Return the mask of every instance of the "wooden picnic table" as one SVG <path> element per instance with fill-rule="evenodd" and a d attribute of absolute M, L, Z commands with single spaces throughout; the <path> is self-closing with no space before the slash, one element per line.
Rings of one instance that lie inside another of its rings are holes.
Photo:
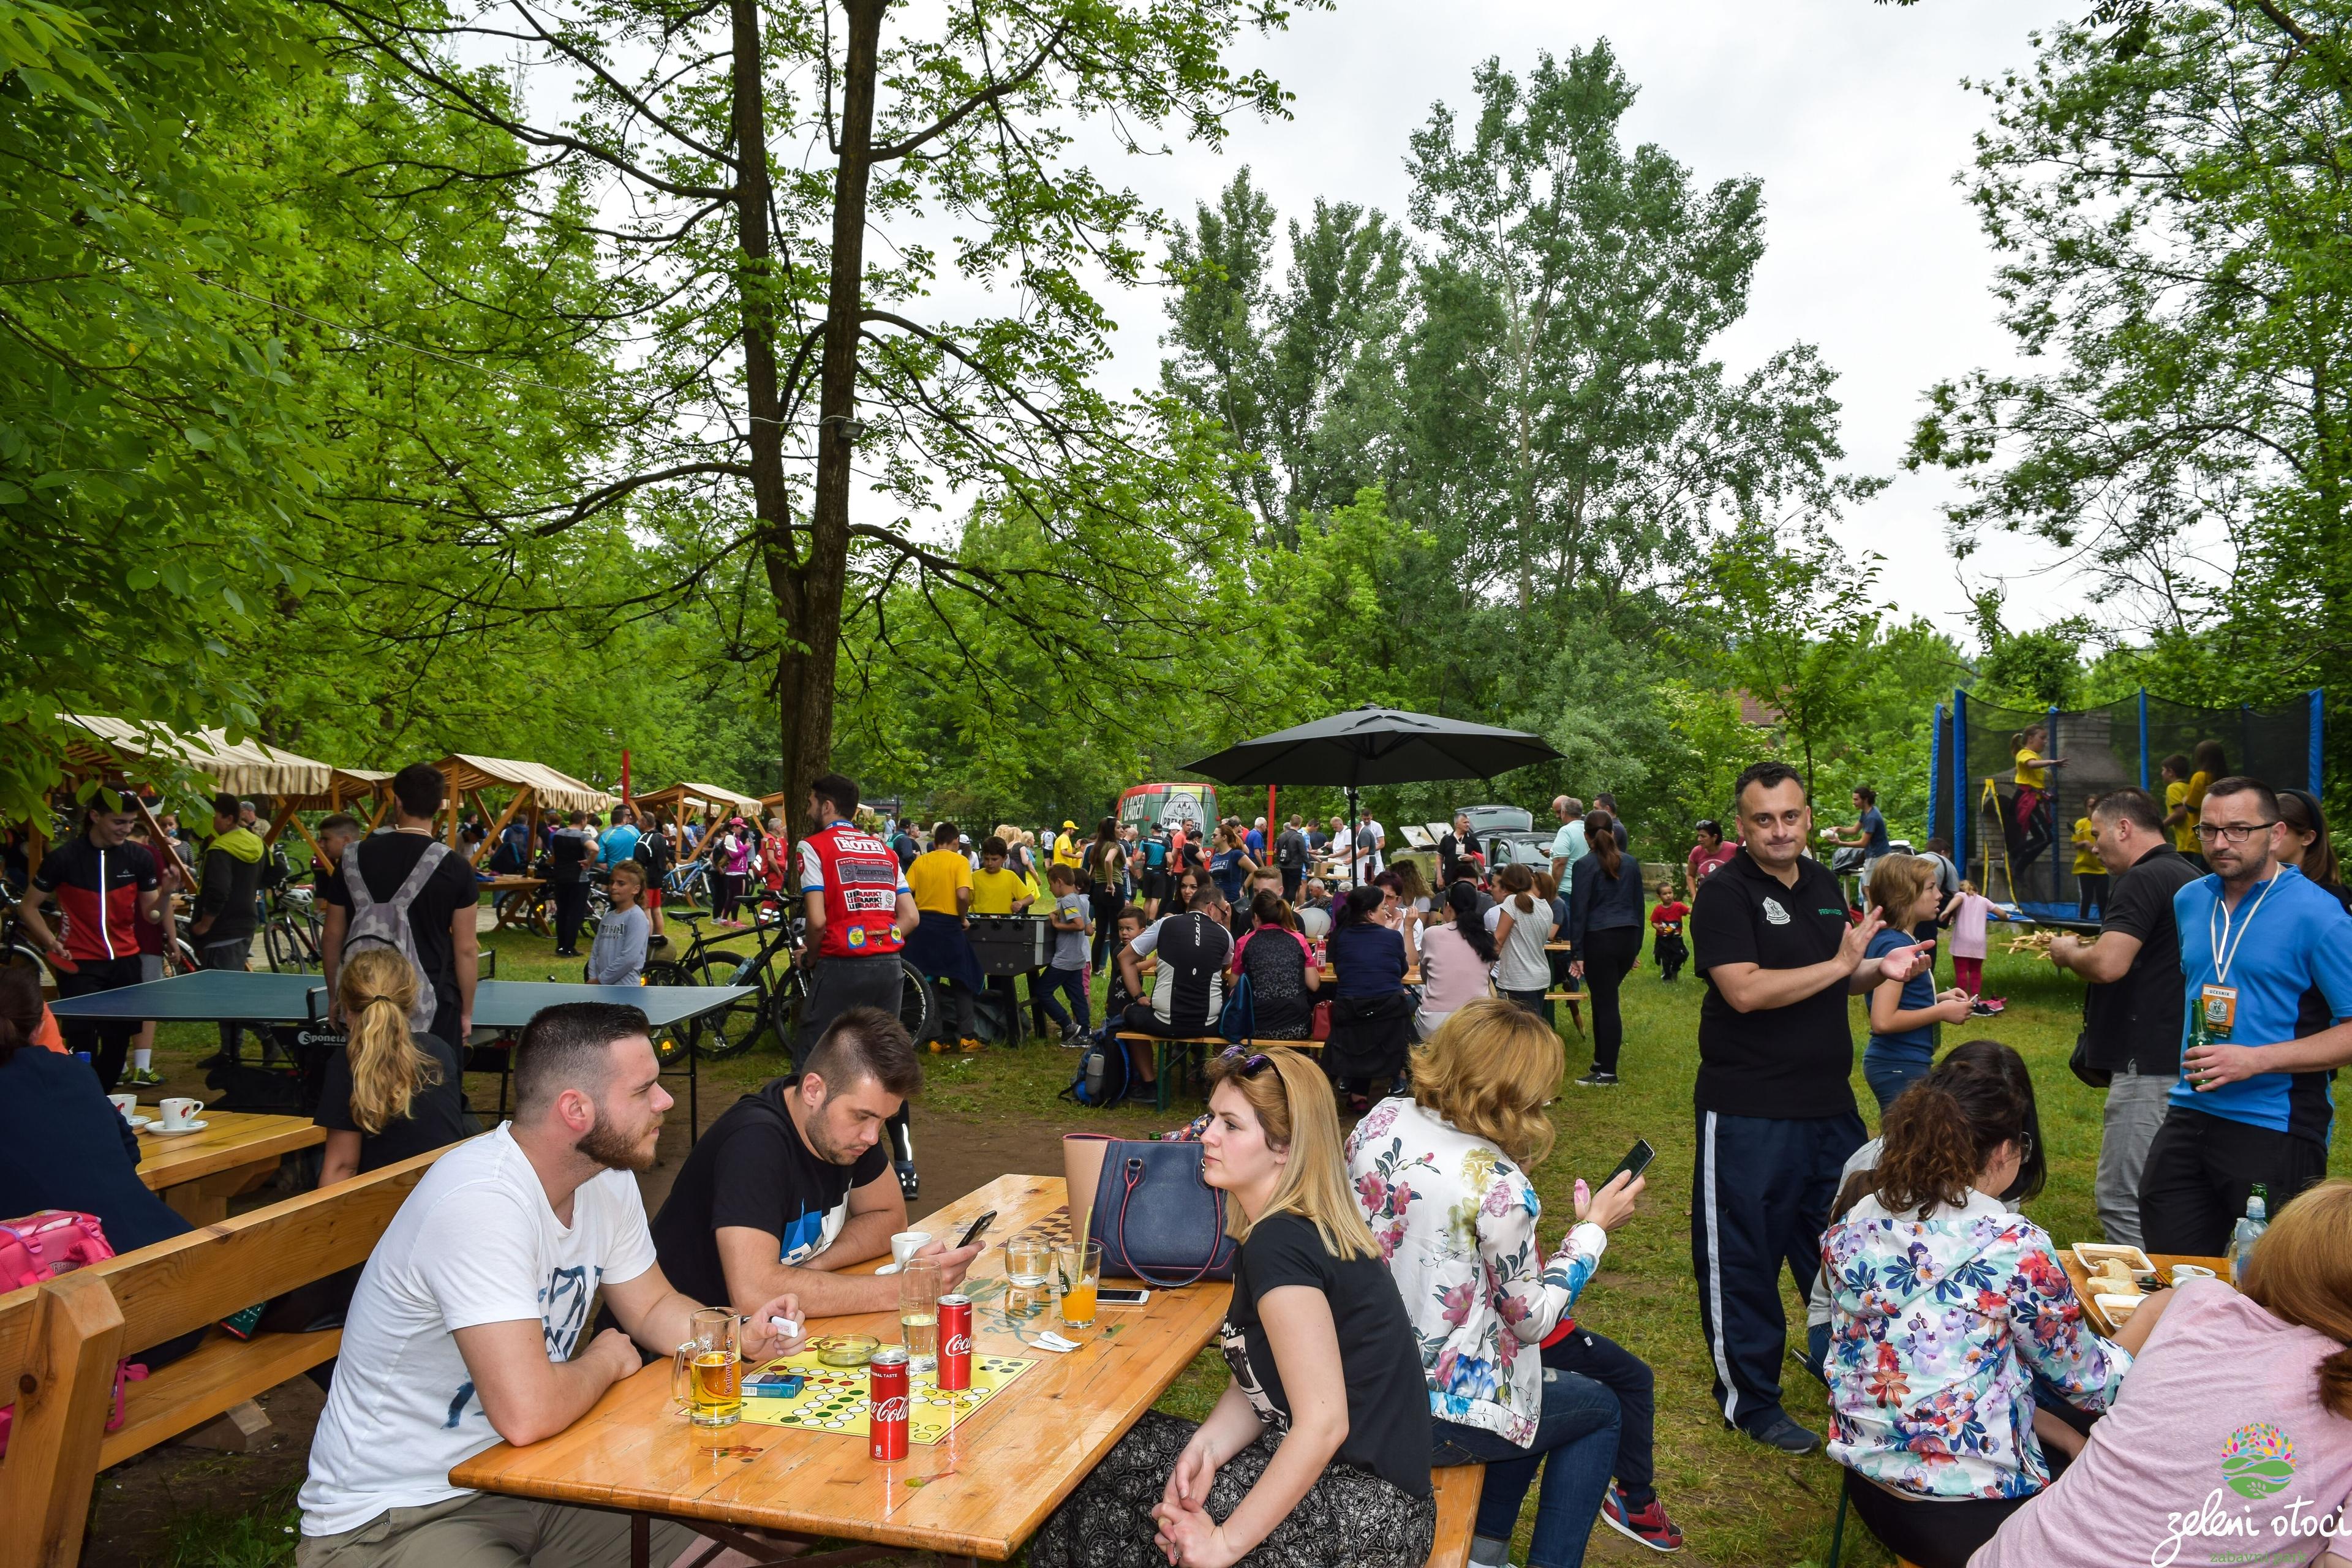
<path fill-rule="evenodd" d="M 198 1227 L 225 1221 L 229 1199 L 258 1185 L 278 1168 L 282 1155 L 324 1142 L 326 1131 L 307 1117 L 207 1110 L 197 1117 L 207 1124 L 200 1131 L 158 1134 L 153 1123 L 141 1131 L 139 1175 L 147 1187 L 161 1194 L 169 1206 Z"/>
<path fill-rule="evenodd" d="M 541 935 L 549 933 L 536 895 L 544 883 L 543 879 L 511 874 L 480 881 L 479 890 L 492 894 L 496 930 L 507 930 L 518 924 Z"/>
<path fill-rule="evenodd" d="M 2059 1252 L 2060 1260 L 2083 1306 L 2086 1322 L 2104 1336 L 2114 1337 L 2118 1326 L 2109 1322 L 2095 1303 L 2089 1274 L 2069 1246 Z M 2230 1283 L 2230 1272 L 2226 1258 L 2188 1255 L 2147 1254 L 2163 1282 L 2169 1286 L 2174 1265 L 2186 1264 L 2209 1268 L 2221 1282 Z"/>
<path fill-rule="evenodd" d="M 646 1563 L 647 1519 L 680 1520 L 765 1559 L 776 1549 L 737 1532 L 754 1528 L 807 1540 L 850 1540 L 893 1551 L 936 1552 L 952 1563 L 1009 1560 L 1215 1334 L 1231 1293 L 1223 1283 L 1171 1290 L 1154 1290 L 1143 1309 L 1102 1308 L 1078 1352 L 1060 1354 L 1025 1346 L 990 1300 L 975 1304 L 974 1353 L 1028 1356 L 1038 1363 L 934 1447 L 910 1446 L 908 1459 L 885 1465 L 870 1459 L 865 1438 L 753 1424 L 698 1429 L 673 1411 L 668 1361 L 658 1362 L 615 1386 L 564 1433 L 523 1448 L 499 1443 L 451 1470 L 451 1486 L 632 1512 L 634 1563 Z M 992 1243 L 969 1278 L 977 1285 L 1003 1279 L 1003 1239 L 1057 1216 L 1066 1205 L 1061 1178 L 1007 1174 L 925 1218 L 924 1228 L 943 1236 L 992 1208 Z M 812 1322 L 814 1333 L 866 1332 L 896 1342 L 896 1310 Z M 1059 1326 L 1050 1311 L 1038 1324 Z"/>

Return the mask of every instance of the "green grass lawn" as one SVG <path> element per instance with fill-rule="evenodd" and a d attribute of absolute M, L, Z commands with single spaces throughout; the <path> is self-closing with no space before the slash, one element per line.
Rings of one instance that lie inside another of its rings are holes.
<path fill-rule="evenodd" d="M 1691 1099 L 1700 984 L 1689 977 L 1667 986 L 1644 962 L 1625 985 L 1627 1032 L 1619 1089 L 1590 1091 L 1564 1083 L 1552 1112 L 1560 1132 L 1556 1151 L 1534 1176 L 1547 1207 L 1544 1243 L 1550 1247 L 1567 1228 L 1573 1179 L 1602 1175 L 1639 1136 L 1657 1148 L 1639 1215 L 1617 1234 L 1578 1317 L 1646 1358 L 1658 1375 L 1658 1489 L 1691 1542 L 1684 1561 L 1717 1564 L 1824 1564 L 1839 1477 L 1826 1458 L 1781 1457 L 1724 1430 L 1713 1400 L 1689 1261 L 1688 1208 L 1695 1127 Z M 2075 1080 L 2064 1065 L 2079 1024 L 2080 985 L 2042 961 L 1997 955 L 1987 964 L 1987 989 L 2010 1000 L 2006 1016 L 1945 1031 L 1947 1047 L 1967 1037 L 1996 1037 L 2020 1049 L 2032 1068 L 2050 1156 L 2050 1186 L 2027 1211 L 2062 1244 L 2096 1236 L 2093 1192 L 2102 1096 Z M 1056 1099 L 1075 1069 L 1075 1052 L 1035 1047 L 927 1060 L 926 1103 L 946 1118 L 1040 1124 L 1041 1160 L 1057 1159 L 1044 1125 L 1097 1117 L 1104 1129 L 1142 1132 L 1177 1124 L 1199 1109 L 1189 1100 L 1163 1115 L 1146 1103 L 1088 1113 Z M 486 937 L 503 979 L 579 978 L 577 962 L 557 963 L 545 938 L 507 931 Z M 281 1515 L 266 1510 L 271 1528 L 247 1530 L 230 1519 L 206 1519 L 203 1535 L 238 1542 L 234 1552 L 183 1551 L 173 1560 L 188 1564 L 291 1561 L 269 1552 Z M 783 1068 L 774 1041 L 766 1039 L 742 1058 L 706 1066 L 704 1089 L 719 1105 Z M 1197 1417 L 1223 1387 L 1223 1368 L 1212 1350 L 1163 1398 L 1162 1407 Z M 1816 1431 L 1826 1426 L 1826 1403 L 1821 1386 L 1790 1360 L 1782 1370 L 1787 1408 Z M 1602 1530 L 1594 1535 L 1593 1562 L 1653 1562 L 1654 1555 Z M 1891 1561 L 1857 1525 L 1848 1525 L 1843 1562 L 1874 1565 Z M 160 1042 L 172 1057 L 208 1052 L 210 1032 L 179 1028 Z M 1874 1105 L 1858 1073 L 1859 1044 L 1866 1036 L 1859 1000 L 1853 1008 L 1857 1051 L 1854 1095 L 1874 1128 Z M 1570 1079 L 1590 1065 L 1585 1043 L 1563 1020 Z M 1783 1283 L 1793 1342 L 1801 1346 L 1802 1304 Z M 2331 1163 L 2337 1174 L 2351 1169 L 2340 1150 Z M 952 1134 L 935 1121 L 932 1139 Z"/>

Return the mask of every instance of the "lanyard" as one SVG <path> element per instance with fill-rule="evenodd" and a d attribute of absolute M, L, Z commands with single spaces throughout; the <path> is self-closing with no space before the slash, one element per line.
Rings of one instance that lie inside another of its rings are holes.
<path fill-rule="evenodd" d="M 2231 932 L 2231 920 L 2224 900 L 2217 897 L 2216 902 L 2209 915 L 2209 939 L 2211 942 L 2217 983 L 2228 984 L 2230 970 L 2245 934 L 2270 892 L 2286 875 L 2290 868 L 2282 868 L 2266 882 L 2242 921 L 2236 924 L 2234 937 Z"/>

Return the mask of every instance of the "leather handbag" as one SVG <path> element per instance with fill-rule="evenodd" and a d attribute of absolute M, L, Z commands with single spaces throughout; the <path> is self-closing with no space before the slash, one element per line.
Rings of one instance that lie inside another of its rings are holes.
<path fill-rule="evenodd" d="M 1099 1135 L 1072 1134 L 1063 1140 L 1070 1214 L 1089 1215 L 1086 1236 L 1102 1244 L 1104 1275 L 1139 1280 L 1158 1289 L 1176 1289 L 1207 1280 L 1230 1280 L 1236 1244 L 1225 1230 L 1226 1195 L 1202 1181 L 1202 1149 L 1197 1142 L 1125 1141 Z"/>

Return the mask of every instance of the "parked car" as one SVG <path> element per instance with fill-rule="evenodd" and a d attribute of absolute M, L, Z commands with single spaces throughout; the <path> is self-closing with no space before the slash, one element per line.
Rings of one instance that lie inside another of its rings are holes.
<path fill-rule="evenodd" d="M 1467 815 L 1472 829 L 1482 839 L 1496 832 L 1526 832 L 1534 829 L 1533 815 L 1527 810 L 1514 806 L 1499 805 L 1456 806 L 1455 815 Z"/>

